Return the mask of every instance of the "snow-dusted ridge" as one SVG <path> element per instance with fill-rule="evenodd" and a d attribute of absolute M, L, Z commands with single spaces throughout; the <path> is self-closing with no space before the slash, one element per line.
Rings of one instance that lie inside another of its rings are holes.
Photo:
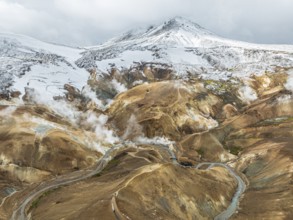
<path fill-rule="evenodd" d="M 255 44 L 231 40 L 220 37 L 214 34 L 195 23 L 189 20 L 180 17 L 176 17 L 160 25 L 132 30 L 110 40 L 103 44 L 89 48 L 77 62 L 80 67 L 85 67 L 89 68 L 93 66 L 105 72 L 110 69 L 109 64 L 115 64 L 118 69 L 124 67 L 128 68 L 133 65 L 133 62 L 150 62 L 170 64 L 178 74 L 183 75 L 187 72 L 198 73 L 208 78 L 226 78 L 233 74 L 239 76 L 246 76 L 252 73 L 262 73 L 267 70 L 273 70 L 276 66 L 289 67 L 293 66 L 293 45 L 265 45 Z"/>
<path fill-rule="evenodd" d="M 121 34 L 121 35 L 113 38 L 98 46 L 88 47 L 89 50 L 102 49 L 102 48 L 113 47 L 113 44 L 123 46 L 127 45 L 130 46 L 136 44 L 140 44 L 140 46 L 148 46 L 161 45 L 173 47 L 204 47 L 227 46 L 240 47 L 250 49 L 272 50 L 279 51 L 289 52 L 293 52 L 293 45 L 283 45 L 261 44 L 256 44 L 233 40 L 227 39 L 219 36 L 213 33 L 190 20 L 180 17 L 176 17 L 172 19 L 156 26 L 152 25 L 147 27 L 134 29 Z"/>
<path fill-rule="evenodd" d="M 63 94 L 63 85 L 67 83 L 80 89 L 86 84 L 89 74 L 86 69 L 95 68 L 107 73 L 114 66 L 119 69 L 128 68 L 142 62 L 166 64 L 172 67 L 177 74 L 184 76 L 187 72 L 201 75 L 206 78 L 223 79 L 233 76 L 244 77 L 254 73 L 262 73 L 267 70 L 272 72 L 276 66 L 285 67 L 293 67 L 293 45 L 263 45 L 248 43 L 226 39 L 218 36 L 189 20 L 180 17 L 176 17 L 162 24 L 131 30 L 100 45 L 86 48 L 75 48 L 46 43 L 29 37 L 14 34 L 0 33 L 0 90 L 10 87 L 23 93 L 25 86 L 33 87 L 40 93 L 51 97 Z"/>
<path fill-rule="evenodd" d="M 150 26 L 146 28 L 142 28 L 131 30 L 117 37 L 110 40 L 101 46 L 102 48 L 105 47 L 120 43 L 123 45 L 132 44 L 136 43 L 142 46 L 151 46 L 160 44 L 170 46 L 186 46 L 184 47 L 193 46 L 197 46 L 199 39 L 205 36 L 213 36 L 214 34 L 203 28 L 197 24 L 191 21 L 184 19 L 180 17 L 176 17 L 160 25 L 156 26 Z"/>
<path fill-rule="evenodd" d="M 28 86 L 36 89 L 38 93 L 51 98 L 56 95 L 62 94 L 64 84 L 69 83 L 80 89 L 85 85 L 88 78 L 88 73 L 87 71 L 76 66 L 75 62 L 81 55 L 79 54 L 85 50 L 83 50 L 69 47 L 46 43 L 26 36 L 4 33 L 0 33 L 0 90 L 4 89 L 12 84 L 12 89 L 18 90 L 24 94 L 24 87 Z"/>

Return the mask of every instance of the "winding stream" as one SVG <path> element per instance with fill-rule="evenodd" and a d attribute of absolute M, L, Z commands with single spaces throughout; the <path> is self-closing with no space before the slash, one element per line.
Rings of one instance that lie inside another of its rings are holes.
<path fill-rule="evenodd" d="M 111 153 L 118 149 L 125 147 L 124 145 L 117 145 L 106 152 L 101 159 L 99 159 L 97 163 L 95 168 L 92 170 L 82 170 L 71 173 L 67 175 L 61 176 L 48 182 L 41 184 L 37 187 L 30 193 L 26 196 L 20 206 L 15 210 L 14 210 L 12 215 L 11 220 L 25 220 L 27 219 L 26 208 L 28 205 L 30 203 L 44 192 L 49 190 L 58 188 L 58 187 L 74 183 L 89 178 L 102 171 L 103 169 L 108 163 L 111 159 Z"/>
<path fill-rule="evenodd" d="M 92 170 L 82 170 L 71 173 L 41 184 L 28 194 L 24 199 L 20 206 L 14 211 L 12 215 L 11 220 L 24 220 L 28 219 L 27 216 L 26 209 L 29 204 L 43 193 L 48 190 L 55 189 L 61 186 L 71 184 L 88 178 L 93 176 L 102 171 L 111 159 L 111 153 L 120 148 L 126 147 L 126 145 L 121 144 L 109 149 L 97 163 L 95 168 Z M 227 165 L 222 163 L 205 162 L 193 167 L 193 168 L 198 169 L 204 165 L 208 165 L 207 170 L 215 166 L 220 166 L 226 168 L 230 173 L 238 182 L 238 186 L 236 191 L 232 199 L 231 203 L 227 209 L 214 218 L 214 220 L 225 220 L 230 218 L 234 214 L 237 209 L 240 197 L 245 190 L 245 184 L 243 180 L 234 172 L 232 168 Z M 167 145 L 155 145 L 168 151 L 174 165 L 183 166 L 179 163 L 175 154 Z M 115 214 L 115 209 L 113 211 Z"/>
<path fill-rule="evenodd" d="M 199 169 L 201 166 L 205 165 L 209 165 L 207 169 L 209 169 L 216 166 L 220 166 L 226 168 L 233 177 L 237 180 L 238 184 L 236 191 L 234 195 L 230 204 L 227 209 L 215 217 L 214 220 L 225 220 L 230 218 L 236 211 L 238 207 L 240 197 L 243 193 L 245 191 L 246 185 L 239 175 L 237 175 L 232 168 L 225 164 L 221 163 L 210 163 L 204 162 L 206 163 L 201 163 L 196 166 L 195 168 Z"/>
<path fill-rule="evenodd" d="M 214 218 L 214 220 L 226 220 L 230 218 L 236 211 L 238 207 L 240 198 L 243 193 L 244 193 L 246 186 L 245 182 L 244 182 L 240 176 L 236 174 L 234 170 L 229 166 L 223 163 L 215 162 L 202 162 L 204 163 L 200 163 L 196 166 L 194 166 L 195 169 L 199 169 L 201 167 L 205 165 L 208 165 L 207 170 L 213 167 L 218 166 L 226 168 L 232 176 L 236 179 L 238 183 L 236 191 L 234 195 L 228 208 Z M 169 153 L 171 157 L 174 164 L 182 166 L 182 165 L 178 163 L 177 157 L 173 151 L 171 151 L 169 147 L 163 146 Z"/>

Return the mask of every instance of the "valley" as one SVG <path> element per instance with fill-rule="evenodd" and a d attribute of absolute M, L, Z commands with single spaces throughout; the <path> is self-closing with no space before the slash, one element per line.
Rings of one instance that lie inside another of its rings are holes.
<path fill-rule="evenodd" d="M 87 48 L 72 48 L 44 43 L 24 36 L 0 34 L 0 74 L 1 78 L 0 103 L 0 219 L 144 219 L 293 219 L 293 189 L 293 92 L 292 87 L 293 65 L 293 46 L 279 45 L 257 45 L 221 38 L 196 24 L 183 18 L 174 18 L 160 25 L 130 31 L 101 45 Z"/>

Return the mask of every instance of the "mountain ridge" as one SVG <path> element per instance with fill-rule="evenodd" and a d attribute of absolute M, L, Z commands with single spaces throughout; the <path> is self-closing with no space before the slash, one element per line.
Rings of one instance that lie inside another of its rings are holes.
<path fill-rule="evenodd" d="M 81 90 L 86 83 L 90 74 L 87 70 L 96 69 L 97 75 L 109 74 L 113 68 L 120 70 L 130 69 L 145 63 L 161 64 L 169 66 L 177 77 L 185 78 L 188 74 L 199 75 L 204 78 L 219 79 L 229 79 L 229 77 L 247 77 L 252 74 L 261 74 L 268 70 L 272 72 L 278 67 L 288 68 L 293 66 L 293 45 L 259 45 L 226 39 L 218 36 L 189 20 L 181 17 L 176 17 L 156 26 L 128 31 L 124 34 L 111 39 L 101 45 L 84 48 L 74 48 L 43 42 L 29 37 L 12 34 L 0 34 L 0 84 L 2 90 L 10 89 L 19 90 L 23 95 L 25 86 L 35 87 L 42 94 L 49 94 L 53 96 L 64 95 L 64 84 L 69 84 Z"/>
<path fill-rule="evenodd" d="M 293 65 L 293 45 L 261 45 L 226 39 L 218 36 L 206 30 L 195 23 L 183 18 L 175 18 L 161 24 L 148 28 L 131 30 L 100 45 L 89 48 L 83 53 L 83 57 L 77 61 L 77 65 L 81 67 L 99 69 L 103 72 L 108 72 L 113 66 L 118 69 L 129 68 L 136 63 L 144 62 L 170 64 L 179 75 L 186 75 L 187 71 L 193 74 L 201 74 L 208 78 L 223 78 L 227 79 L 231 74 L 238 77 L 247 76 L 253 73 L 262 73 L 265 71 L 273 71 L 278 65 L 287 67 Z M 217 75 L 221 72 L 220 76 Z"/>
<path fill-rule="evenodd" d="M 138 40 L 142 38 L 144 39 L 153 37 L 163 35 L 162 37 L 170 37 L 170 35 L 175 34 L 176 34 L 181 31 L 182 33 L 187 32 L 191 33 L 193 36 L 202 37 L 200 36 L 210 35 L 214 35 L 214 34 L 195 23 L 189 20 L 185 19 L 181 17 L 176 17 L 167 21 L 162 24 L 156 25 L 152 25 L 147 27 L 129 30 L 116 38 L 115 37 L 104 43 L 105 45 L 110 44 L 117 43 L 125 41 Z M 167 43 L 169 42 L 166 42 L 162 41 L 162 44 Z M 177 43 L 181 43 L 179 40 Z M 184 45 L 187 46 L 187 44 Z"/>
<path fill-rule="evenodd" d="M 134 37 L 140 38 L 151 37 L 159 32 L 166 31 L 164 32 L 170 31 L 175 33 L 179 30 L 189 32 L 196 36 L 201 37 L 208 37 L 212 40 L 218 39 L 217 40 L 223 43 L 229 44 L 233 44 L 233 46 L 238 46 L 258 48 L 267 49 L 274 50 L 272 49 L 279 50 L 288 50 L 288 46 L 291 52 L 293 49 L 293 45 L 283 44 L 260 44 L 242 41 L 229 39 L 218 35 L 190 20 L 179 16 L 170 19 L 160 24 L 153 25 L 137 28 L 131 29 L 122 33 L 117 36 L 110 39 L 101 44 L 87 47 L 88 49 L 92 49 L 100 47 L 105 47 L 111 44 L 116 43 L 120 43 L 123 41 L 133 40 Z M 132 38 L 129 36 L 131 34 Z"/>

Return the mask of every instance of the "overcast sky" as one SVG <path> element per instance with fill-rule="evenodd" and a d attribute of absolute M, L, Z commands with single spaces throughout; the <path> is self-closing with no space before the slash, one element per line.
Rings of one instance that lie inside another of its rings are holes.
<path fill-rule="evenodd" d="M 175 16 L 180 16 L 188 18 L 217 34 L 225 37 L 240 40 L 259 43 L 293 44 L 293 0 L 0 0 L 0 32 L 12 32 L 31 36 L 45 41 L 71 45 L 83 46 L 94 45 L 104 41 L 132 27 L 139 26 L 143 26 L 160 23 Z"/>

